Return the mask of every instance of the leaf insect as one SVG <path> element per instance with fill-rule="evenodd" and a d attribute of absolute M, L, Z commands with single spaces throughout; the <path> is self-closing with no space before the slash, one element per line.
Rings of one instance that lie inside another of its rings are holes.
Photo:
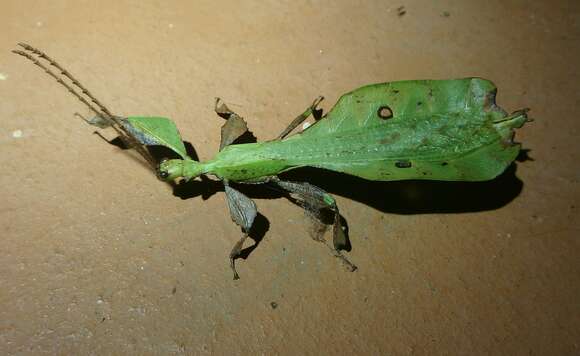
<path fill-rule="evenodd" d="M 126 145 L 135 149 L 157 173 L 160 179 L 168 182 L 212 176 L 223 182 L 232 221 L 241 227 L 243 234 L 230 253 L 229 258 L 234 280 L 239 278 L 235 265 L 257 215 L 256 205 L 252 200 L 233 187 L 230 183 L 265 184 L 285 192 L 304 208 L 316 225 L 311 234 L 315 240 L 327 243 L 323 237 L 327 224 L 323 217 L 325 211 L 332 214 L 333 245 L 327 245 L 350 271 L 357 269 L 340 251 L 347 245 L 347 239 L 335 199 L 325 191 L 307 182 L 285 181 L 277 177 L 280 173 L 300 167 L 315 167 L 352 175 L 373 181 L 389 181 L 415 179 L 453 181 L 480 181 L 491 180 L 503 172 L 518 155 L 521 145 L 513 141 L 515 130 L 529 120 L 526 108 L 509 114 L 495 104 L 496 88 L 492 82 L 481 78 L 470 78 L 443 80 L 412 80 L 367 85 L 343 95 L 331 110 L 302 132 L 290 135 L 307 118 L 318 113 L 317 106 L 323 98 L 319 97 L 275 139 L 257 143 L 235 144 L 236 140 L 248 131 L 247 122 L 218 98 L 215 103 L 215 112 L 227 122 L 222 126 L 219 153 L 210 161 L 200 162 L 189 157 L 176 126 L 170 119 L 162 117 L 122 117 L 114 115 L 68 72 L 44 53 L 29 45 L 20 43 L 21 50 L 12 51 L 25 57 L 44 70 L 89 108 L 96 116 L 86 122 L 100 128 L 112 127 Z M 156 162 L 147 148 L 152 146 L 165 146 L 180 157 Z"/>

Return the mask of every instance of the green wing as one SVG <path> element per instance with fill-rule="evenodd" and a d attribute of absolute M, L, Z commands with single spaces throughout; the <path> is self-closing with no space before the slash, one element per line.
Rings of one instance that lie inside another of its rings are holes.
<path fill-rule="evenodd" d="M 143 145 L 155 145 L 164 146 L 172 150 L 184 159 L 187 158 L 186 150 L 178 130 L 174 122 L 167 118 L 159 117 L 127 117 L 122 123 L 127 130 Z"/>
<path fill-rule="evenodd" d="M 287 139 L 288 143 L 299 139 L 305 147 L 312 144 L 314 154 L 310 160 L 301 159 L 299 164 L 319 167 L 350 174 L 373 180 L 427 179 L 438 180 L 468 180 L 475 181 L 491 179 L 500 174 L 517 156 L 521 146 L 512 142 L 513 129 L 521 127 L 527 120 L 525 109 L 509 116 L 495 104 L 496 87 L 489 81 L 478 78 L 452 80 L 427 80 L 394 82 L 366 86 L 345 94 L 325 117 L 300 134 Z"/>

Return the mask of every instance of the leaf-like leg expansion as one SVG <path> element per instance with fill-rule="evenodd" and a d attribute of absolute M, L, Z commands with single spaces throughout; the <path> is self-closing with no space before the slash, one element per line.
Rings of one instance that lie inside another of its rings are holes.
<path fill-rule="evenodd" d="M 248 236 L 257 214 L 257 209 L 255 203 L 249 198 L 235 189 L 229 186 L 227 182 L 224 180 L 225 191 L 230 214 L 233 221 L 242 228 L 244 235 L 234 246 L 230 254 L 230 263 L 234 276 L 234 280 L 240 279 L 235 267 L 235 259 L 240 255 L 244 242 Z"/>
<path fill-rule="evenodd" d="M 284 181 L 274 178 L 270 180 L 275 182 L 278 186 L 289 192 L 291 197 L 300 205 L 305 209 L 306 214 L 310 216 L 317 225 L 312 235 L 313 239 L 317 241 L 322 242 L 332 250 L 334 255 L 342 260 L 345 265 L 351 272 L 358 268 L 348 260 L 348 259 L 339 251 L 348 245 L 346 234 L 342 225 L 338 207 L 334 198 L 323 190 L 315 186 L 305 182 L 294 182 Z M 333 214 L 333 247 L 329 246 L 322 237 L 326 229 L 325 224 L 321 217 L 323 209 L 329 209 Z"/>
<path fill-rule="evenodd" d="M 123 149 L 135 149 L 146 161 L 150 168 L 156 168 L 157 164 L 156 161 L 146 147 L 148 145 L 152 143 L 147 141 L 146 141 L 143 134 L 139 130 L 134 128 L 126 119 L 118 116 L 113 116 L 115 119 L 127 132 L 132 134 L 132 136 L 125 135 L 125 131 L 117 131 L 118 135 L 117 138 L 120 142 L 115 144 L 114 140 L 109 141 L 98 131 L 93 132 L 96 134 L 107 143 L 115 145 Z M 98 115 L 90 119 L 75 111 L 74 115 L 78 117 L 90 125 L 103 129 L 115 126 L 110 121 L 103 119 L 103 117 Z"/>
<path fill-rule="evenodd" d="M 84 116 L 81 114 L 75 111 L 74 116 L 75 116 L 81 119 L 90 125 L 95 126 L 102 129 L 107 128 L 112 126 L 111 123 L 100 116 L 96 116 L 90 119 L 88 119 Z"/>
<path fill-rule="evenodd" d="M 218 115 L 223 118 L 226 119 L 226 123 L 222 126 L 221 131 L 221 140 L 219 150 L 221 151 L 225 147 L 231 144 L 238 138 L 244 134 L 248 129 L 247 124 L 243 118 L 234 112 L 229 109 L 222 99 L 216 98 L 215 106 L 215 110 Z"/>
<path fill-rule="evenodd" d="M 309 216 L 318 220 L 319 222 L 324 223 L 322 214 L 321 214 L 324 209 L 329 209 L 333 214 L 333 223 L 342 231 L 338 212 L 338 208 L 334 199 L 331 195 L 327 193 L 323 190 L 311 184 L 304 182 L 296 182 L 284 181 L 277 179 L 272 179 L 272 181 L 285 190 L 289 192 L 292 198 L 300 205 L 305 208 L 306 212 Z M 337 230 L 336 250 L 344 246 L 340 240 L 344 235 L 338 234 Z M 314 235 L 313 239 L 321 241 L 322 240 L 321 236 Z M 323 234 L 325 230 L 320 229 Z"/>
<path fill-rule="evenodd" d="M 323 96 L 319 96 L 319 97 L 315 99 L 311 105 L 301 114 L 296 117 L 289 125 L 276 139 L 280 140 L 284 138 L 299 125 L 306 120 L 309 116 L 314 114 L 318 105 L 324 98 Z"/>

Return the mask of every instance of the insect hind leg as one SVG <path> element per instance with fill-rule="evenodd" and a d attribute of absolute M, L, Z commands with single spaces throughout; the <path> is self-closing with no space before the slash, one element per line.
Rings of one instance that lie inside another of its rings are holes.
<path fill-rule="evenodd" d="M 332 252 L 334 256 L 340 259 L 349 271 L 354 271 L 358 268 L 339 251 L 348 246 L 348 240 L 336 202 L 332 196 L 323 190 L 315 186 L 305 182 L 296 182 L 284 181 L 277 178 L 272 178 L 271 181 L 290 194 L 290 198 L 296 203 L 304 208 L 306 215 L 310 217 L 315 224 L 314 228 L 311 232 L 311 236 L 314 240 L 324 243 Z M 327 226 L 322 215 L 324 210 L 332 212 L 333 238 L 333 246 L 329 245 L 323 236 Z"/>

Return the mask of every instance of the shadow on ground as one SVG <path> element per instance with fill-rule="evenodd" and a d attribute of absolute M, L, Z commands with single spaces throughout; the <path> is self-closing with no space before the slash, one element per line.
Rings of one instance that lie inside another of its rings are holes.
<path fill-rule="evenodd" d="M 483 211 L 497 209 L 507 204 L 520 194 L 524 184 L 515 175 L 516 165 L 512 164 L 505 172 L 494 180 L 483 182 L 450 182 L 413 180 L 409 181 L 380 182 L 370 181 L 356 177 L 324 170 L 309 168 L 303 168 L 284 173 L 279 177 L 284 180 L 297 181 L 306 181 L 323 189 L 330 193 L 357 201 L 386 213 L 405 214 L 448 213 L 457 213 Z M 174 194 L 183 199 L 193 198 L 199 196 L 206 199 L 217 192 L 223 191 L 223 184 L 203 177 L 202 179 L 175 186 Z M 235 187 L 251 198 L 262 199 L 274 199 L 284 197 L 285 195 L 264 185 L 247 185 L 239 184 Z"/>

